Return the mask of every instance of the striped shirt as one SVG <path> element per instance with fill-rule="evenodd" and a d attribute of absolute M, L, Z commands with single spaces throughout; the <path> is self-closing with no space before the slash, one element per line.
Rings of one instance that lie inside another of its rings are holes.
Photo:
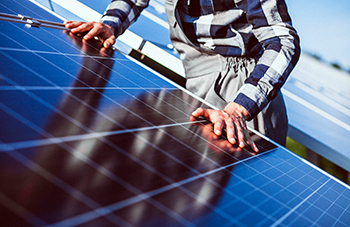
<path fill-rule="evenodd" d="M 115 35 L 117 37 L 123 33 L 130 25 L 136 21 L 142 10 L 148 6 L 149 0 L 113 0 L 107 8 L 103 16 L 99 22 L 106 24 L 110 26 L 114 29 Z"/>
<path fill-rule="evenodd" d="M 299 39 L 297 34 L 292 25 L 284 0 L 178 0 L 177 10 L 183 31 L 194 46 L 218 53 L 224 56 L 240 56 L 253 57 L 260 53 L 260 57 L 255 68 L 237 94 L 232 100 L 246 108 L 250 114 L 251 118 L 257 115 L 278 93 L 297 62 L 300 54 Z M 134 22 L 140 13 L 148 4 L 148 0 L 115 0 L 109 6 L 101 22 L 109 25 L 115 29 L 116 35 L 120 35 L 130 24 Z"/>

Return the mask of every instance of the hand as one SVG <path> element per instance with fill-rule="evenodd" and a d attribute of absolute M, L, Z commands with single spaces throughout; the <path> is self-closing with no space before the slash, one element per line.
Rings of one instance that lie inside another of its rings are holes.
<path fill-rule="evenodd" d="M 116 38 L 114 35 L 113 29 L 109 26 L 108 25 L 96 22 L 83 22 L 71 21 L 67 21 L 65 22 L 64 23 L 65 27 L 70 28 L 70 32 L 74 34 L 81 34 L 86 33 L 83 37 L 84 40 L 88 40 L 93 38 L 96 37 L 100 38 L 103 43 L 104 48 L 110 48 L 115 42 Z"/>
<path fill-rule="evenodd" d="M 245 148 L 244 141 L 250 146 L 253 151 L 258 152 L 258 149 L 255 144 L 251 139 L 247 130 L 245 120 L 249 115 L 248 111 L 245 108 L 238 104 L 231 101 L 223 110 L 218 110 L 199 108 L 192 113 L 192 116 L 197 117 L 201 116 L 205 118 L 214 123 L 214 133 L 218 136 L 220 136 L 224 127 L 226 128 L 226 133 L 228 141 L 232 144 L 238 143 L 238 147 Z M 237 142 L 235 138 L 235 134 L 237 139 Z"/>

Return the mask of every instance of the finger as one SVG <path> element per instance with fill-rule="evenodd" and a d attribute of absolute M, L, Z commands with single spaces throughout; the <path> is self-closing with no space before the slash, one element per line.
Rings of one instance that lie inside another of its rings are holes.
<path fill-rule="evenodd" d="M 93 22 L 89 22 L 85 23 L 82 23 L 78 26 L 74 26 L 77 25 L 78 25 L 78 23 L 73 25 L 73 29 L 71 29 L 71 32 L 74 33 L 80 33 L 91 32 L 91 28 L 92 29 L 94 25 Z M 87 37 L 84 36 L 85 39 L 87 39 Z M 91 37 L 92 39 L 94 36 Z M 90 39 L 90 37 L 89 37 L 88 39 Z"/>
<path fill-rule="evenodd" d="M 256 145 L 250 136 L 248 130 L 244 130 L 243 133 L 244 131 L 244 136 L 248 145 L 249 145 L 254 152 L 259 152 L 259 151 Z"/>
<path fill-rule="evenodd" d="M 239 147 L 244 148 L 244 138 L 243 131 L 241 127 L 241 124 L 238 122 L 237 121 L 236 128 L 236 132 L 237 136 L 238 144 Z"/>
<path fill-rule="evenodd" d="M 251 147 L 255 152 L 259 152 L 259 150 L 255 144 L 254 142 L 252 145 L 251 143 Z"/>
<path fill-rule="evenodd" d="M 65 21 L 62 23 L 66 26 L 70 26 L 71 23 L 73 23 L 73 21 Z"/>
<path fill-rule="evenodd" d="M 197 121 L 196 117 L 192 115 L 190 117 L 190 121 Z"/>
<path fill-rule="evenodd" d="M 222 121 L 217 121 L 219 122 L 215 122 L 214 125 L 214 133 L 218 136 L 220 136 L 222 134 L 222 130 L 224 125 Z"/>
<path fill-rule="evenodd" d="M 201 108 L 197 108 L 193 113 L 192 111 L 192 116 L 199 117 L 200 116 L 204 116 L 205 109 Z"/>
<path fill-rule="evenodd" d="M 227 121 L 226 124 L 226 131 L 227 139 L 231 144 L 235 144 L 236 142 L 236 138 L 235 140 L 234 134 L 235 130 L 234 125 L 232 121 Z"/>
<path fill-rule="evenodd" d="M 102 27 L 98 24 L 96 23 L 92 23 L 94 24 L 89 24 L 83 25 L 78 28 L 81 28 L 85 30 L 83 31 L 88 31 L 88 33 L 83 37 L 85 40 L 89 40 L 95 37 L 95 36 L 99 36 L 99 35 L 101 32 Z"/>
<path fill-rule="evenodd" d="M 109 48 L 113 46 L 115 42 L 115 36 L 113 35 L 111 36 L 105 40 L 103 44 L 105 48 Z"/>
<path fill-rule="evenodd" d="M 84 22 L 76 21 L 68 21 L 64 22 L 65 27 L 70 28 L 76 28 L 82 25 L 83 23 L 84 25 Z"/>
<path fill-rule="evenodd" d="M 115 42 L 116 38 L 114 34 L 114 30 L 108 25 L 103 24 L 99 24 L 103 27 L 100 29 L 104 30 L 101 32 L 101 37 L 104 41 L 105 39 L 105 44 L 109 46 L 108 47 L 104 46 L 107 48 L 112 46 Z"/>

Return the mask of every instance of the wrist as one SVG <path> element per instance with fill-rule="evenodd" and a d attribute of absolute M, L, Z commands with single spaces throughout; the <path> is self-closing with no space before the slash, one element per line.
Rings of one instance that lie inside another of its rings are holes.
<path fill-rule="evenodd" d="M 113 28 L 109 25 L 107 24 L 102 24 L 107 28 L 108 28 L 112 35 L 115 36 L 115 32 Z"/>
<path fill-rule="evenodd" d="M 230 101 L 223 110 L 231 114 L 241 117 L 245 119 L 249 119 L 250 118 L 250 114 L 249 113 L 244 107 L 239 104 L 232 101 Z"/>

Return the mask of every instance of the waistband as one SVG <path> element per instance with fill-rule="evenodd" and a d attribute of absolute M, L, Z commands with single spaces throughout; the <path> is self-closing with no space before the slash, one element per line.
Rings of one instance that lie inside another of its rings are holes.
<path fill-rule="evenodd" d="M 223 56 L 219 54 L 209 54 L 201 52 L 188 56 L 189 52 L 187 52 L 185 57 L 183 60 L 183 65 L 185 69 L 186 78 L 193 78 L 203 76 L 217 72 L 217 73 L 225 71 L 229 69 L 238 70 L 248 66 L 249 65 L 253 64 L 255 65 L 260 57 L 260 54 L 254 57 L 236 56 Z"/>

